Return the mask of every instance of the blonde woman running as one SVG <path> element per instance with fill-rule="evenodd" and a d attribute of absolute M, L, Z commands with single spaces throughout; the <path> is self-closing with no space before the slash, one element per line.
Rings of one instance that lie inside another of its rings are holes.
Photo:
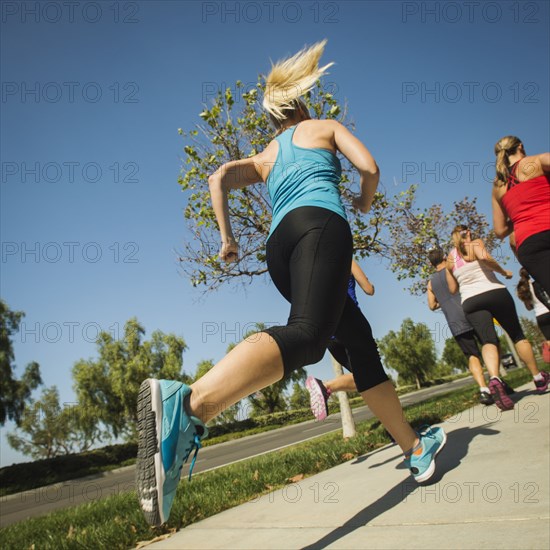
<path fill-rule="evenodd" d="M 354 207 L 365 213 L 370 209 L 379 179 L 379 169 L 368 149 L 342 125 L 334 120 L 313 120 L 300 96 L 311 90 L 330 65 L 318 66 L 326 42 L 321 42 L 273 66 L 267 78 L 263 104 L 276 128 L 277 136 L 261 153 L 246 159 L 228 162 L 209 178 L 211 197 L 221 236 L 220 258 L 225 261 L 238 261 L 239 247 L 231 228 L 227 195 L 230 190 L 266 181 L 273 208 L 272 223 L 266 246 L 268 268 L 275 285 L 291 305 L 288 323 L 256 334 L 240 343 L 205 375 L 190 386 L 178 382 L 148 379 L 142 383 L 138 403 L 138 431 L 137 491 L 140 504 L 148 522 L 157 526 L 168 519 L 183 464 L 207 434 L 206 423 L 226 408 L 256 391 L 274 383 L 293 370 L 318 362 L 324 354 L 331 336 L 335 335 L 349 348 L 359 336 L 353 331 L 354 318 L 346 297 L 352 254 L 352 237 L 339 192 L 341 169 L 336 153 L 340 152 L 355 166 L 360 176 L 360 194 L 352 200 Z M 358 389 L 366 403 L 396 440 L 405 454 L 407 465 L 417 481 L 425 481 L 433 475 L 435 458 L 447 439 L 442 429 L 436 428 L 417 434 L 403 419 L 403 411 L 393 386 L 384 373 L 373 336 L 365 333 L 370 356 L 363 359 L 364 363 L 353 369 Z"/>
<path fill-rule="evenodd" d="M 452 294 L 460 290 L 462 307 L 468 321 L 472 326 L 482 345 L 482 356 L 490 376 L 489 389 L 497 406 L 502 410 L 514 409 L 514 403 L 507 395 L 506 388 L 499 376 L 500 355 L 499 350 L 499 341 L 494 327 L 493 318 L 497 320 L 513 341 L 519 355 L 533 376 L 536 389 L 543 393 L 548 387 L 550 376 L 546 372 L 538 370 L 531 345 L 525 337 L 518 318 L 514 302 L 511 295 L 503 284 L 495 277 L 495 271 L 510 280 L 513 273 L 502 268 L 487 251 L 481 239 L 472 240 L 470 231 L 467 226 L 459 225 L 453 230 L 452 239 L 455 246 L 447 257 L 447 283 Z"/>

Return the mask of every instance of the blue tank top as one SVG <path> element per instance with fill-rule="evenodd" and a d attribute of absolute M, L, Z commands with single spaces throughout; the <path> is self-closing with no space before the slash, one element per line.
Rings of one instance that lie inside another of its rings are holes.
<path fill-rule="evenodd" d="M 320 148 L 304 148 L 294 145 L 292 141 L 296 126 L 286 130 L 276 138 L 279 145 L 279 149 L 276 161 L 267 179 L 267 187 L 272 203 L 272 220 L 269 237 L 287 213 L 294 209 L 304 206 L 318 206 L 332 211 L 340 215 L 347 220 L 338 187 L 341 174 L 341 165 L 339 159 L 330 151 Z"/>
<path fill-rule="evenodd" d="M 348 291 L 347 291 L 349 296 L 355 304 L 355 305 L 359 306 L 358 300 L 356 294 L 355 287 L 356 289 L 356 282 L 355 278 L 351 275 L 348 282 Z"/>

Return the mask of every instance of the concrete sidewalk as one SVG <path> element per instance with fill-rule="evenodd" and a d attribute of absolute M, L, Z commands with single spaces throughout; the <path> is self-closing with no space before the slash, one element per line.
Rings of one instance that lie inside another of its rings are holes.
<path fill-rule="evenodd" d="M 502 549 L 550 549 L 549 448 L 550 426 L 550 393 L 536 394 L 532 382 L 519 388 L 513 397 L 516 402 L 515 410 L 502 413 L 495 407 L 476 406 L 442 423 L 448 435 L 447 444 L 438 457 L 436 474 L 428 486 L 418 486 L 403 466 L 399 448 L 393 445 L 385 447 L 339 466 L 187 527 L 167 539 L 147 545 L 147 550 L 174 549 L 368 549 L 373 548 Z"/>

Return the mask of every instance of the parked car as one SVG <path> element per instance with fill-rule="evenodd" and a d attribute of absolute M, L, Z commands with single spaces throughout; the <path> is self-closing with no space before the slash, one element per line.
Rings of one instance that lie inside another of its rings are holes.
<path fill-rule="evenodd" d="M 501 360 L 502 365 L 507 369 L 515 368 L 518 366 L 514 358 L 513 354 L 509 353 L 502 355 Z"/>

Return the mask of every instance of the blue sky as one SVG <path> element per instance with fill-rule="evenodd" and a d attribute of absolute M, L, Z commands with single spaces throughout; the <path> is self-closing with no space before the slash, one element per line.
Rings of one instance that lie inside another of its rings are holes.
<path fill-rule="evenodd" d="M 18 376 L 30 360 L 39 361 L 46 386 L 57 385 L 63 402 L 74 401 L 70 368 L 80 358 L 95 357 L 94 339 L 98 329 L 120 333 L 127 318 L 137 317 L 149 333 L 156 329 L 182 335 L 190 348 L 184 354 L 184 369 L 191 374 L 201 359 L 219 359 L 228 345 L 256 322 L 282 323 L 289 309 L 272 285 L 259 280 L 243 291 L 227 287 L 205 298 L 179 272 L 175 254 L 190 237 L 182 214 L 186 198 L 177 184 L 184 144 L 176 129 L 191 130 L 210 91 L 233 86 L 237 79 L 249 84 L 274 61 L 322 38 L 329 39 L 323 60 L 336 62 L 327 77 L 339 102 L 346 102 L 358 136 L 369 147 L 381 168 L 382 182 L 390 193 L 419 182 L 421 205 L 451 204 L 454 199 L 477 196 L 480 209 L 489 216 L 494 142 L 505 134 L 520 135 L 529 153 L 550 150 L 548 130 L 548 2 L 316 2 L 202 2 L 182 1 L 102 2 L 18 2 L 3 2 L 1 24 L 2 114 L 1 135 L 1 296 L 12 309 L 25 311 L 22 329 L 14 339 Z M 428 324 L 437 335 L 444 318 L 429 311 L 424 298 L 412 297 L 379 260 L 363 261 L 362 266 L 377 288 L 374 298 L 358 297 L 377 337 L 382 337 L 408 316 Z M 14 428 L 9 422 L 1 431 L 0 466 L 24 459 L 5 443 L 5 432 Z M 331 375 L 329 356 L 309 371 L 323 377 Z"/>

